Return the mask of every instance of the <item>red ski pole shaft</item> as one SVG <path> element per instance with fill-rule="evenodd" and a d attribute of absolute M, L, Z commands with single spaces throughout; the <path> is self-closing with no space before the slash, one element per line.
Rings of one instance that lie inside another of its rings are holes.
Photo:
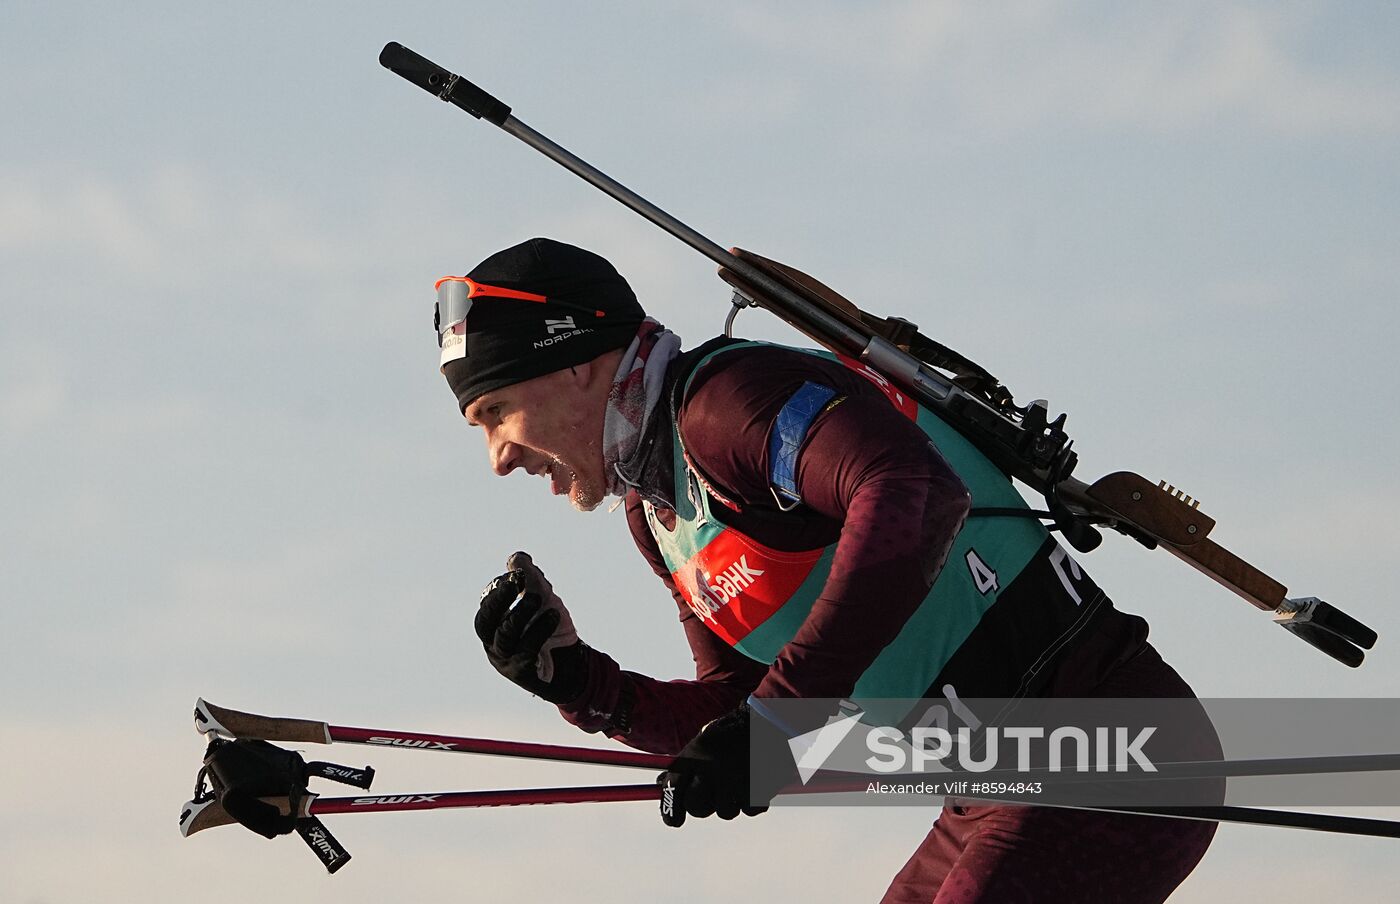
<path fill-rule="evenodd" d="M 501 740 L 338 726 L 327 726 L 331 742 L 360 744 L 401 749 L 419 749 L 565 762 L 656 769 L 664 770 L 672 763 L 672 757 L 635 751 L 613 750 Z"/>
<path fill-rule="evenodd" d="M 301 817 L 348 813 L 367 813 L 443 809 L 652 800 L 660 799 L 660 789 L 654 783 L 637 785 L 494 790 L 329 798 L 308 794 L 300 800 L 297 815 Z M 211 797 L 185 803 L 180 816 L 180 831 L 185 837 L 212 828 L 232 824 L 236 821 L 215 798 Z M 287 797 L 264 797 L 263 802 L 274 805 L 285 815 L 292 811 Z"/>
<path fill-rule="evenodd" d="M 660 788 L 654 784 L 532 789 L 515 789 L 331 798 L 317 798 L 309 805 L 309 814 L 318 816 L 330 814 L 511 806 L 653 800 L 660 799 Z"/>
<path fill-rule="evenodd" d="M 313 720 L 265 716 L 233 710 L 211 704 L 201 698 L 195 705 L 196 729 L 203 733 L 232 738 L 321 744 L 351 743 L 398 749 L 432 750 L 541 760 L 665 770 L 673 762 L 671 757 L 641 752 L 522 742 L 385 729 L 336 726 Z"/>
<path fill-rule="evenodd" d="M 303 808 L 307 815 L 320 815 L 362 812 L 377 812 L 528 805 L 660 800 L 662 791 L 655 783 L 629 785 L 568 787 L 535 789 L 510 789 L 329 798 L 315 797 Z M 865 778 L 826 781 L 807 787 L 793 786 L 785 789 L 785 793 L 852 792 L 862 790 L 869 784 Z"/>

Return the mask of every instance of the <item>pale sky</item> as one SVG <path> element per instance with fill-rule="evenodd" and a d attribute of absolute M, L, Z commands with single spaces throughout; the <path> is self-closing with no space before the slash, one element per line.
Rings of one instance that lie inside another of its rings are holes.
<path fill-rule="evenodd" d="M 433 280 L 535 234 L 579 244 L 610 257 L 653 313 L 693 345 L 720 331 L 729 294 L 710 263 L 507 136 L 380 69 L 378 49 L 394 39 L 479 83 L 538 129 L 724 245 L 741 245 L 809 271 L 872 311 L 905 316 L 1069 419 L 1085 480 L 1125 468 L 1185 488 L 1219 524 L 1212 537 L 1303 595 L 1323 596 L 1380 630 L 1381 644 L 1356 672 L 1328 660 L 1172 557 L 1115 537 L 1081 561 L 1122 608 L 1149 618 L 1153 641 L 1202 696 L 1393 696 L 1400 687 L 1397 386 L 1394 350 L 1400 333 L 1400 7 L 1383 3 L 542 3 L 6 3 L 0 10 L 0 672 L 5 687 L 0 755 L 0 901 L 22 904 L 271 900 L 366 902 L 398 899 L 623 901 L 876 900 L 934 816 L 918 809 L 776 810 L 758 819 L 665 830 L 649 803 L 338 817 L 327 822 L 356 859 L 330 879 L 295 838 L 269 842 L 233 828 L 181 839 L 175 822 L 204 750 L 189 717 L 196 696 L 236 708 L 357 725 L 596 745 L 491 671 L 469 626 L 478 594 L 515 548 L 529 550 L 570 606 L 583 637 L 628 668 L 665 678 L 689 676 L 690 658 L 669 597 L 631 546 L 621 513 L 573 514 L 537 480 L 492 478 L 481 441 L 455 414 L 430 328 Z M 1395 842 L 1228 826 L 1173 902 L 1391 900 L 1400 875 Z M 636 773 L 340 747 L 308 749 L 307 756 L 377 766 L 381 793 L 648 780 Z M 750 312 L 741 332 L 795 343 L 797 336 Z"/>

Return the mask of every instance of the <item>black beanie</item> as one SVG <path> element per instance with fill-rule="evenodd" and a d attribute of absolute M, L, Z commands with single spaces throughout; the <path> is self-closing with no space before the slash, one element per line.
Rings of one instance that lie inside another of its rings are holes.
<path fill-rule="evenodd" d="M 606 259 L 585 250 L 546 238 L 535 238 L 487 257 L 467 277 L 482 284 L 546 297 L 545 303 L 488 296 L 475 297 L 465 323 L 466 357 L 446 362 L 441 369 L 462 411 L 481 394 L 592 360 L 600 354 L 630 345 L 646 315 L 628 284 Z"/>

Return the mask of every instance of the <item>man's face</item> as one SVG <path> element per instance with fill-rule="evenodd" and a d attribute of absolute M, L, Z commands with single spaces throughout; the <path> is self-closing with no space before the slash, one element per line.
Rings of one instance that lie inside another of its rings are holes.
<path fill-rule="evenodd" d="M 602 449 L 602 436 L 605 407 L 590 390 L 588 363 L 482 394 L 463 411 L 469 425 L 483 427 L 492 469 L 503 477 L 518 468 L 548 479 L 555 495 L 567 495 L 574 508 L 586 512 L 598 507 L 606 494 Z"/>

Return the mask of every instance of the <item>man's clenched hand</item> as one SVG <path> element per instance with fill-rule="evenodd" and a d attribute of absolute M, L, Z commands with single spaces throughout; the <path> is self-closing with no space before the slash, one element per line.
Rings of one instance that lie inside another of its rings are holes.
<path fill-rule="evenodd" d="M 494 579 L 483 592 L 475 622 L 476 633 L 482 641 L 489 661 L 500 674 L 534 694 L 555 704 L 563 705 L 575 701 L 583 692 L 587 678 L 586 647 L 579 639 L 568 611 L 546 578 L 525 552 L 515 552 L 507 560 L 508 571 Z"/>

